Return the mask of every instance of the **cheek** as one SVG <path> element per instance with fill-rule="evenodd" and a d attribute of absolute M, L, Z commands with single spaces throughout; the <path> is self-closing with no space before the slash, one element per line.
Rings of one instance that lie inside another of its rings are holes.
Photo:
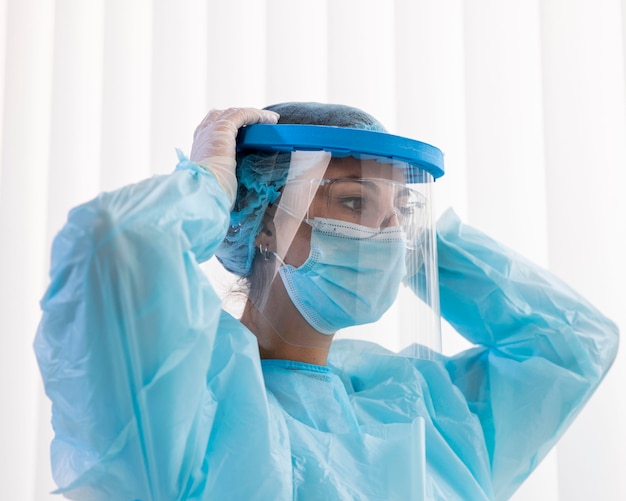
<path fill-rule="evenodd" d="M 296 233 L 292 241 L 284 258 L 283 258 L 286 263 L 298 268 L 308 259 L 310 251 L 311 228 L 307 223 L 302 223 Z"/>

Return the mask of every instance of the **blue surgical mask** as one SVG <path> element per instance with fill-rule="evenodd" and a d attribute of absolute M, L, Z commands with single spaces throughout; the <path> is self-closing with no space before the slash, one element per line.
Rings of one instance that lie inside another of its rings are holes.
<path fill-rule="evenodd" d="M 343 221 L 318 218 L 306 221 L 312 226 L 309 258 L 298 268 L 285 264 L 278 270 L 287 291 L 296 308 L 312 327 L 322 334 L 332 334 L 342 328 L 374 322 L 386 312 L 395 300 L 401 283 L 406 274 L 405 258 L 406 236 L 401 227 L 396 226 L 379 230 Z"/>

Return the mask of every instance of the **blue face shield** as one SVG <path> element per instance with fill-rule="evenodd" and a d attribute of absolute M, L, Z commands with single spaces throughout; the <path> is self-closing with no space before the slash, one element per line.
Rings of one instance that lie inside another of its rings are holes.
<path fill-rule="evenodd" d="M 298 346 L 315 346 L 316 338 L 301 334 L 308 329 L 285 329 L 285 317 L 296 316 L 319 334 L 372 341 L 403 355 L 423 356 L 422 347 L 440 350 L 440 327 L 435 239 L 430 190 L 434 179 L 443 174 L 441 152 L 430 145 L 384 133 L 334 127 L 295 125 L 253 125 L 240 130 L 239 147 L 242 151 L 254 150 L 280 160 L 281 179 L 274 195 L 258 217 L 258 227 L 253 236 L 255 253 L 251 261 L 248 298 L 285 342 Z M 266 167 L 273 171 L 270 161 Z"/>

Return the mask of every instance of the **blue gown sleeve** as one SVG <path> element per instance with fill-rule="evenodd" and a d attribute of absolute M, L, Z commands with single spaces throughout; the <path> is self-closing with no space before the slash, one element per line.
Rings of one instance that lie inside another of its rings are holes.
<path fill-rule="evenodd" d="M 556 442 L 595 390 L 615 358 L 618 344 L 618 330 L 615 324 L 559 279 L 473 228 L 461 223 L 451 210 L 440 219 L 438 226 L 438 250 L 441 308 L 442 315 L 462 335 L 477 346 L 447 360 L 446 366 L 453 383 L 461 390 L 472 412 L 478 416 L 483 430 L 489 458 L 495 499 L 508 499 Z"/>
<path fill-rule="evenodd" d="M 220 317 L 220 300 L 199 268 L 199 263 L 209 258 L 223 238 L 229 221 L 229 202 L 214 176 L 182 158 L 175 173 L 155 177 L 104 195 L 73 209 L 53 245 L 49 287 L 41 303 L 43 313 L 34 346 L 48 397 L 53 401 L 52 422 L 56 434 L 51 447 L 53 475 L 61 493 L 73 499 L 190 499 L 206 476 L 205 456 L 217 405 L 207 388 L 207 375 Z"/>

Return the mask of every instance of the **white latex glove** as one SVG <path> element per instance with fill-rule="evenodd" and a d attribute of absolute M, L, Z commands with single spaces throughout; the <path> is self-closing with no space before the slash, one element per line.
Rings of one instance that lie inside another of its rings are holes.
<path fill-rule="evenodd" d="M 190 160 L 200 165 L 216 177 L 231 201 L 231 208 L 235 201 L 237 190 L 237 181 L 235 172 L 236 162 L 236 138 L 238 129 L 245 125 L 260 123 L 275 124 L 278 120 L 279 115 L 271 111 L 252 108 L 230 108 L 225 110 L 211 110 L 205 117 L 195 130 L 193 143 L 191 151 Z"/>

